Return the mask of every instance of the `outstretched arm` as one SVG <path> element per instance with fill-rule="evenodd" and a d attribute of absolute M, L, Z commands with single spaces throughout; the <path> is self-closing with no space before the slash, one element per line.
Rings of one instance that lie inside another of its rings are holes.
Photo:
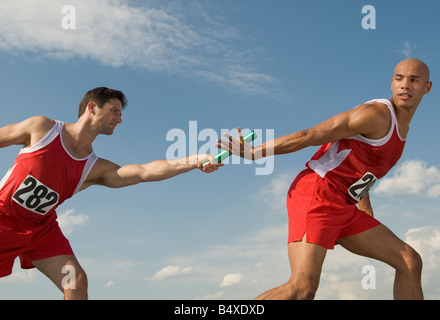
<path fill-rule="evenodd" d="M 104 159 L 98 159 L 82 186 L 80 191 L 92 185 L 101 185 L 113 188 L 118 188 L 136 184 L 143 182 L 149 182 L 165 180 L 197 168 L 206 173 L 210 173 L 217 170 L 223 164 L 216 164 L 214 158 L 210 155 L 196 155 L 174 160 L 156 160 L 146 164 L 136 164 L 121 166 Z M 209 164 L 202 167 L 203 162 L 212 161 Z"/>
<path fill-rule="evenodd" d="M 217 140 L 221 143 L 216 146 L 222 149 L 226 150 L 242 157 L 255 160 L 266 156 L 291 153 L 310 146 L 318 146 L 346 138 L 361 134 L 370 139 L 379 139 L 385 136 L 389 131 L 391 124 L 391 116 L 387 106 L 379 103 L 373 104 L 365 104 L 349 111 L 344 112 L 333 117 L 311 128 L 280 137 L 253 148 L 242 139 L 240 127 L 238 130 L 238 140 L 229 135 L 225 134 L 228 140 Z"/>

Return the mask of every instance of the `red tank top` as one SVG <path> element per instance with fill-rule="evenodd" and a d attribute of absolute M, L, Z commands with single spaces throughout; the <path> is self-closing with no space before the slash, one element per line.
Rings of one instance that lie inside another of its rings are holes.
<path fill-rule="evenodd" d="M 390 131 L 384 138 L 377 140 L 368 139 L 361 135 L 358 135 L 321 146 L 320 148 L 306 165 L 320 176 L 334 186 L 336 190 L 346 196 L 348 201 L 357 203 L 369 191 L 376 181 L 384 176 L 397 162 L 400 158 L 406 141 L 399 136 L 397 122 L 393 107 L 390 101 L 386 99 L 375 99 L 366 103 L 380 102 L 387 105 L 391 113 L 392 123 Z"/>
<path fill-rule="evenodd" d="M 0 212 L 28 226 L 36 227 L 45 225 L 56 218 L 55 208 L 78 191 L 98 157 L 93 152 L 86 158 L 78 159 L 70 155 L 63 145 L 61 133 L 64 123 L 57 120 L 54 126 L 44 138 L 30 148 L 22 148 L 14 163 L 0 183 Z"/>

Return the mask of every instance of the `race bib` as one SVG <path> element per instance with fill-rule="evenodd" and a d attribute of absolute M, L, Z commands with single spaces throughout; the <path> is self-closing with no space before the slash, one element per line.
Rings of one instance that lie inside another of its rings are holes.
<path fill-rule="evenodd" d="M 49 188 L 39 181 L 34 177 L 32 175 L 28 175 L 27 177 L 19 187 L 16 191 L 12 197 L 14 201 L 26 209 L 38 214 L 44 215 L 48 212 L 58 203 L 59 199 L 59 194 L 55 191 Z"/>
<path fill-rule="evenodd" d="M 349 195 L 354 199 L 359 202 L 368 192 L 371 189 L 378 179 L 371 173 L 367 172 L 363 177 L 352 185 L 348 190 Z"/>

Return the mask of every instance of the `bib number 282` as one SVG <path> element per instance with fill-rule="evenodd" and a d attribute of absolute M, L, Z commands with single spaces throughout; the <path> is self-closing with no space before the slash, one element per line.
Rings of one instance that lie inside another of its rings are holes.
<path fill-rule="evenodd" d="M 31 175 L 28 176 L 19 187 L 16 191 L 12 197 L 14 201 L 26 209 L 38 214 L 43 215 L 47 214 L 59 201 L 59 197 L 58 193 L 51 189 L 46 186 Z"/>
<path fill-rule="evenodd" d="M 349 195 L 354 199 L 359 202 L 368 192 L 371 189 L 378 179 L 371 173 L 367 172 L 363 177 L 352 185 L 348 190 Z"/>

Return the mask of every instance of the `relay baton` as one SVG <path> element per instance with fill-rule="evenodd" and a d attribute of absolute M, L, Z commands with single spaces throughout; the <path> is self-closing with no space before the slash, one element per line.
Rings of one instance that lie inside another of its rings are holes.
<path fill-rule="evenodd" d="M 217 163 L 220 163 L 227 158 L 232 154 L 228 151 L 225 150 L 215 156 L 215 159 Z M 243 137 L 243 140 L 248 143 L 249 143 L 256 139 L 257 137 L 254 131 L 250 132 L 250 133 Z M 203 167 L 209 163 L 212 163 L 209 161 L 202 164 Z"/>

